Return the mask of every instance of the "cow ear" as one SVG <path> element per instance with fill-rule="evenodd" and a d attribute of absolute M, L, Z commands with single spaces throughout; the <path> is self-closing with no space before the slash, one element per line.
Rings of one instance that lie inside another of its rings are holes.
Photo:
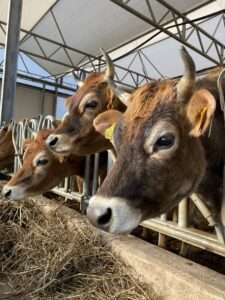
<path fill-rule="evenodd" d="M 209 91 L 205 89 L 201 89 L 201 90 L 196 91 L 191 98 L 187 105 L 187 116 L 192 126 L 192 129 L 190 133 L 193 136 L 198 137 L 204 134 L 209 127 L 210 124 L 214 115 L 214 114 L 216 107 L 216 101 L 214 97 Z"/>
<path fill-rule="evenodd" d="M 71 96 L 72 97 L 65 98 L 64 103 L 65 106 L 69 111 L 72 105 L 72 103 L 73 97 Z"/>
<path fill-rule="evenodd" d="M 104 112 L 99 115 L 94 119 L 93 123 L 95 130 L 105 136 L 106 139 L 112 140 L 113 132 L 115 128 L 115 126 L 122 118 L 123 114 L 120 112 L 116 110 L 109 110 L 105 112 Z"/>

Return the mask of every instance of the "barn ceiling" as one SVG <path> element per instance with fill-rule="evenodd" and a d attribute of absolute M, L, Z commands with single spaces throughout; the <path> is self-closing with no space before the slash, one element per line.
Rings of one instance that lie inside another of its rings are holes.
<path fill-rule="evenodd" d="M 143 45 L 142 52 L 134 52 L 127 56 L 122 56 L 156 33 L 157 29 L 164 28 L 177 22 L 182 22 L 189 26 L 184 30 L 189 31 L 190 39 L 186 41 L 186 46 L 193 45 L 192 50 L 199 55 L 203 54 L 209 66 L 219 62 L 218 52 L 223 48 L 224 38 L 216 37 L 209 54 L 201 45 L 202 40 L 205 45 L 211 41 L 202 31 L 191 32 L 193 24 L 186 24 L 182 16 L 188 13 L 188 21 L 200 16 L 195 13 L 197 9 L 202 15 L 214 12 L 221 8 L 215 1 L 211 1 L 210 8 L 205 10 L 210 1 L 202 0 L 191 0 L 187 1 L 173 0 L 164 1 L 154 0 L 150 1 L 140 0 L 91 0 L 23 0 L 23 4 L 20 43 L 20 50 L 28 55 L 51 74 L 56 75 L 66 72 L 71 69 L 77 70 L 77 74 L 81 76 L 83 71 L 87 72 L 104 66 L 97 60 L 100 56 L 99 48 L 102 47 L 106 50 L 112 50 L 112 58 L 122 57 L 114 63 L 117 65 L 117 79 L 131 85 L 149 79 L 163 76 L 163 59 L 157 59 L 157 52 L 164 56 L 170 53 L 166 53 L 167 45 L 177 53 L 179 46 L 179 38 L 175 39 L 180 33 L 173 29 L 170 30 L 168 40 L 168 32 L 163 32 L 157 37 L 157 44 L 150 42 Z M 4 44 L 9 0 L 0 0 L 0 45 Z M 166 76 L 177 75 L 181 70 L 179 66 L 177 72 L 167 72 Z M 201 36 L 201 41 L 194 38 L 196 34 Z M 170 6 L 177 10 L 170 13 Z M 203 30 L 208 30 L 203 23 Z M 144 68 L 147 64 L 150 67 Z M 215 25 L 211 24 L 210 28 Z"/>

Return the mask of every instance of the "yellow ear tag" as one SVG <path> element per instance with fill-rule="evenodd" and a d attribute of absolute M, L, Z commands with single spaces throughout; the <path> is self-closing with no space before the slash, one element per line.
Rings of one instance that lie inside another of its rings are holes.
<path fill-rule="evenodd" d="M 111 141 L 113 136 L 114 128 L 115 130 L 116 123 L 113 123 L 110 127 L 105 130 L 104 134 L 105 138 Z"/>
<path fill-rule="evenodd" d="M 203 108 L 200 114 L 200 117 L 198 122 L 200 130 L 201 128 L 202 130 L 203 125 L 204 127 L 206 117 L 207 115 L 207 107 L 206 107 L 204 108 Z"/>

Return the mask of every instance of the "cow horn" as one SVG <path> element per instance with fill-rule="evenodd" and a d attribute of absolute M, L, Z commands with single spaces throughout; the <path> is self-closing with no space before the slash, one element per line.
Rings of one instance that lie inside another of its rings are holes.
<path fill-rule="evenodd" d="M 181 49 L 181 56 L 184 64 L 184 68 L 185 68 L 183 77 L 180 80 L 177 85 L 177 90 L 178 96 L 181 100 L 182 101 L 186 101 L 191 95 L 192 94 L 195 81 L 195 64 L 192 58 L 188 52 L 183 46 Z"/>
<path fill-rule="evenodd" d="M 126 91 L 121 87 L 117 86 L 115 82 L 113 80 L 109 80 L 108 82 L 110 86 L 114 93 L 121 102 L 126 106 L 128 106 L 129 103 L 130 93 Z"/>
<path fill-rule="evenodd" d="M 105 81 L 112 80 L 114 77 L 115 72 L 113 63 L 111 59 L 107 53 L 106 53 L 104 49 L 100 48 L 100 50 L 104 58 L 106 63 L 106 67 L 104 77 Z"/>
<path fill-rule="evenodd" d="M 74 77 L 74 78 L 76 81 L 77 85 L 79 88 L 83 86 L 84 85 L 84 81 L 79 79 L 79 77 L 75 74 L 74 70 L 72 73 Z"/>
<path fill-rule="evenodd" d="M 130 94 L 122 89 L 122 88 L 117 86 L 113 80 L 115 72 L 113 63 L 109 56 L 104 50 L 105 49 L 100 48 L 101 51 L 103 56 L 104 56 L 106 63 L 106 68 L 104 76 L 105 81 L 107 81 L 109 85 L 115 94 L 126 107 L 128 104 L 128 100 L 130 96 Z"/>
<path fill-rule="evenodd" d="M 77 80 L 77 85 L 80 89 L 84 84 L 84 81 L 80 80 Z"/>

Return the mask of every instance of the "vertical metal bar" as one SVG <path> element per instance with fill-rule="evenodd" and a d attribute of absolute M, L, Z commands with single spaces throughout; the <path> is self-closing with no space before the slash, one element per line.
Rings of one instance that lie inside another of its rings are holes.
<path fill-rule="evenodd" d="M 225 235 L 225 165 L 224 163 L 223 172 L 223 191 L 222 200 L 221 215 L 221 220 L 223 227 L 223 235 Z"/>
<path fill-rule="evenodd" d="M 85 178 L 83 186 L 83 193 L 84 195 L 88 195 L 89 197 L 90 193 L 90 156 L 87 156 L 85 162 Z"/>
<path fill-rule="evenodd" d="M 162 248 L 166 248 L 166 235 L 159 233 L 158 238 L 158 246 Z M 160 218 L 162 221 L 166 221 L 167 219 L 167 214 L 162 214 L 160 217 Z"/>
<path fill-rule="evenodd" d="M 185 199 L 183 199 L 180 203 L 178 207 L 178 225 L 183 228 L 186 228 L 188 225 L 188 219 L 187 215 L 188 209 L 188 201 L 185 197 Z"/>
<path fill-rule="evenodd" d="M 99 159 L 100 153 L 96 153 L 94 159 L 94 170 L 93 177 L 92 190 L 92 194 L 93 196 L 96 192 L 98 187 L 98 181 L 99 165 Z"/>
<path fill-rule="evenodd" d="M 91 162 L 90 155 L 88 156 L 86 156 L 85 163 L 85 176 L 83 184 L 83 194 L 81 198 L 80 206 L 81 212 L 82 213 L 84 214 L 86 210 L 87 204 L 88 206 L 88 201 L 90 194 L 90 164 Z"/>
<path fill-rule="evenodd" d="M 182 228 L 187 228 L 188 226 L 188 199 L 186 198 L 179 203 L 178 210 L 178 226 Z M 183 242 L 182 241 L 180 252 L 181 255 L 186 256 L 187 252 L 187 245 Z"/>
<path fill-rule="evenodd" d="M 2 85 L 0 107 L 0 122 L 9 121 L 13 116 L 14 103 L 15 99 L 16 89 L 17 64 L 19 45 L 19 38 L 21 18 L 22 8 L 22 0 L 10 0 L 8 15 L 7 29 L 6 38 L 6 44 L 5 42 L 6 47 L 5 52 L 4 65 Z"/>
<path fill-rule="evenodd" d="M 43 115 L 44 115 L 45 101 L 46 86 L 46 84 L 43 84 L 41 94 L 42 92 L 41 101 L 41 110 L 40 114 Z"/>

